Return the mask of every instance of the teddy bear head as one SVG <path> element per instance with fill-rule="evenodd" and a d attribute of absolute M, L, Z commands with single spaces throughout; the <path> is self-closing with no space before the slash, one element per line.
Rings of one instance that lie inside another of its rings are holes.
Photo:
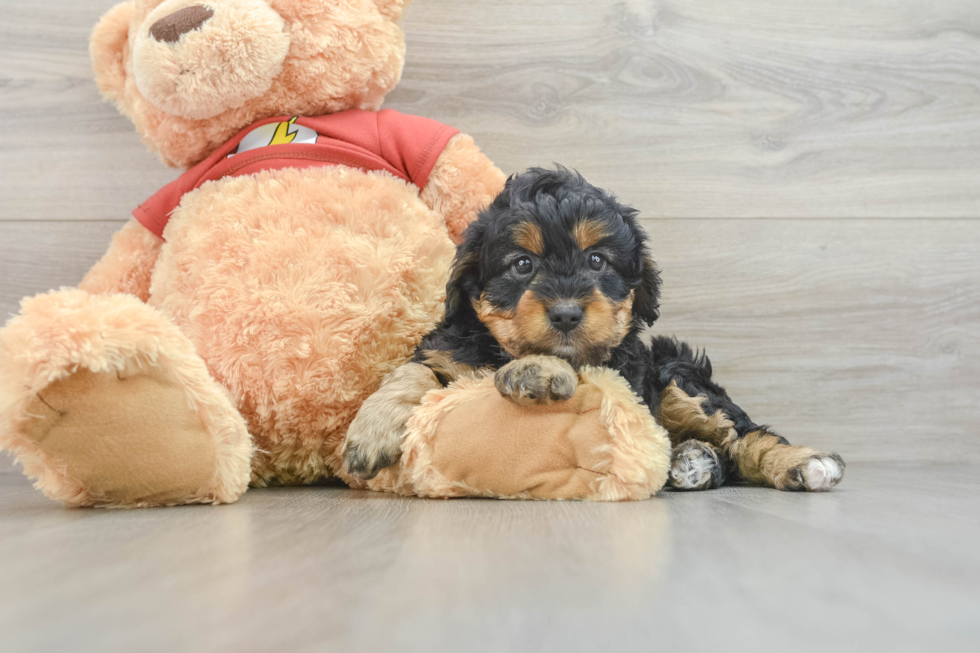
<path fill-rule="evenodd" d="M 144 141 L 171 166 L 185 167 L 200 161 L 239 131 L 263 117 L 297 115 L 322 115 L 353 108 L 376 110 L 400 78 L 404 57 L 404 38 L 397 21 L 409 0 L 132 0 L 115 6 L 100 20 L 92 35 L 90 47 L 97 84 L 103 94 L 134 122 Z"/>

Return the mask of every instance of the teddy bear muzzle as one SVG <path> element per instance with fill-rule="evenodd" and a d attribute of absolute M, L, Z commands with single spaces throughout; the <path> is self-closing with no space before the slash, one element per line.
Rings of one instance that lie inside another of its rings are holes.
<path fill-rule="evenodd" d="M 214 15 L 214 11 L 209 7 L 201 5 L 192 5 L 168 15 L 155 22 L 150 28 L 150 35 L 158 41 L 169 43 L 176 43 L 183 34 L 198 29 Z"/>
<path fill-rule="evenodd" d="M 135 39 L 133 54 L 133 72 L 139 92 L 155 106 L 170 114 L 192 120 L 207 119 L 236 108 L 268 91 L 281 69 L 289 49 L 290 41 L 283 18 L 266 2 L 256 0 L 166 0 L 149 13 Z"/>

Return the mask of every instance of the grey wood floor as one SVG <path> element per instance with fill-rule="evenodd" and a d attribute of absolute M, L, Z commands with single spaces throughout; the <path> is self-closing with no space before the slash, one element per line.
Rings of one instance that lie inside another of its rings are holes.
<path fill-rule="evenodd" d="M 977 466 L 907 466 L 868 463 L 852 465 L 838 491 L 804 496 L 761 489 L 726 488 L 704 493 L 669 493 L 643 503 L 611 504 L 418 500 L 336 488 L 282 488 L 250 492 L 235 506 L 136 511 L 58 510 L 14 474 L 0 474 L 0 626 L 4 651 L 139 651 L 143 652 L 308 651 L 557 651 L 809 651 L 973 652 L 980 641 L 980 569 Z"/>
<path fill-rule="evenodd" d="M 415 0 L 405 20 L 409 53 L 404 79 L 387 106 L 441 120 L 471 133 L 505 172 L 555 161 L 574 167 L 640 209 L 666 283 L 658 330 L 708 348 L 719 378 L 750 413 L 794 440 L 839 451 L 851 463 L 841 488 L 821 497 L 742 489 L 663 497 L 635 505 L 527 504 L 475 501 L 425 502 L 321 488 L 253 491 L 238 506 L 120 513 L 64 510 L 35 494 L 18 474 L 0 474 L 0 649 L 175 650 L 379 648 L 484 650 L 691 649 L 969 650 L 980 641 L 977 466 L 980 462 L 980 7 L 978 0 L 739 0 Z M 0 317 L 14 313 L 20 297 L 78 281 L 135 206 L 176 175 L 147 153 L 128 122 L 99 100 L 87 62 L 87 33 L 113 0 L 0 0 L 0 264 Z"/>

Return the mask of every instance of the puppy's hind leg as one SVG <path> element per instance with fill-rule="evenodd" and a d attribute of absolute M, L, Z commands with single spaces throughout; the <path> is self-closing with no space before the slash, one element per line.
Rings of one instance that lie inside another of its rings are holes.
<path fill-rule="evenodd" d="M 384 380 L 378 390 L 365 401 L 348 429 L 343 454 L 347 471 L 356 478 L 367 480 L 377 475 L 380 470 L 398 462 L 407 422 L 425 394 L 430 390 L 442 387 L 431 369 L 421 364 L 408 363 L 390 373 Z"/>
<path fill-rule="evenodd" d="M 765 427 L 760 427 L 747 433 L 732 443 L 729 452 L 738 475 L 743 480 L 751 484 L 774 487 L 781 490 L 794 491 L 827 491 L 839 483 L 844 474 L 845 463 L 839 454 L 820 452 L 804 446 L 791 445 L 786 439 L 770 431 Z"/>
<path fill-rule="evenodd" d="M 726 467 L 722 456 L 715 447 L 708 443 L 698 440 L 687 440 L 674 447 L 672 454 L 672 461 L 668 481 L 670 487 L 680 490 L 696 490 L 713 489 L 721 486 L 726 479 Z"/>
<path fill-rule="evenodd" d="M 694 440 L 709 443 L 720 456 L 731 480 L 792 491 L 826 491 L 839 484 L 846 466 L 839 455 L 793 445 L 766 427 L 755 424 L 743 410 L 731 400 L 725 390 L 711 379 L 712 369 L 707 357 L 695 353 L 686 345 L 671 339 L 658 337 L 651 342 L 651 366 L 644 391 L 648 405 L 655 406 L 655 413 L 661 425 L 669 431 L 672 442 L 679 445 Z M 681 471 L 689 471 L 695 464 L 690 462 L 685 470 L 678 469 L 678 478 L 684 480 Z M 682 463 L 675 450 L 675 466 Z"/>

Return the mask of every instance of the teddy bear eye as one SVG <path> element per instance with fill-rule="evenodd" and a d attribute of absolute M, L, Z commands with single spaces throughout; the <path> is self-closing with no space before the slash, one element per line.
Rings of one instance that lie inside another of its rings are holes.
<path fill-rule="evenodd" d="M 513 268 L 516 273 L 520 275 L 525 275 L 530 274 L 533 270 L 533 263 L 530 257 L 524 256 L 515 261 L 513 265 Z"/>
<path fill-rule="evenodd" d="M 593 252 L 589 257 L 589 264 L 591 268 L 596 271 L 601 271 L 605 266 L 606 261 L 605 257 L 601 253 Z"/>

